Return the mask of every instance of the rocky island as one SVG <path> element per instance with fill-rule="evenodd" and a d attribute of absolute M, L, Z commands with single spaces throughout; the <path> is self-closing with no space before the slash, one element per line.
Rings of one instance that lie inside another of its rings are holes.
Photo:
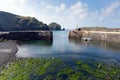
<path fill-rule="evenodd" d="M 53 22 L 49 24 L 49 29 L 52 30 L 61 30 L 61 25 L 60 25 L 57 23 Z"/>

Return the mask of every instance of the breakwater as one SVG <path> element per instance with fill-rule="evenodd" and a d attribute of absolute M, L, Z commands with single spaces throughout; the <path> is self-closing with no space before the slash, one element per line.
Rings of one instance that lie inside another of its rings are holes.
<path fill-rule="evenodd" d="M 14 40 L 51 40 L 49 41 L 53 40 L 53 36 L 52 32 L 48 31 L 11 31 L 9 32 L 0 32 L 0 37 L 1 39 Z"/>
<path fill-rule="evenodd" d="M 93 40 L 100 40 L 114 42 L 120 42 L 120 32 L 113 32 L 99 31 L 92 31 L 80 30 L 76 30 L 78 29 L 71 31 L 69 33 L 69 38 L 77 38 L 81 39 L 86 38 L 91 38 Z"/>

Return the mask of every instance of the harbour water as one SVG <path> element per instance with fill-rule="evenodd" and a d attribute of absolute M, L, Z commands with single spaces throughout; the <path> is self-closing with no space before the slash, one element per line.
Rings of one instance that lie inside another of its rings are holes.
<path fill-rule="evenodd" d="M 46 41 L 30 41 L 22 42 L 18 44 L 18 51 L 16 55 L 18 57 L 28 57 L 26 58 L 30 57 L 34 58 L 38 57 L 43 58 L 58 58 L 75 59 L 80 59 L 84 60 L 89 59 L 94 61 L 95 60 L 99 61 L 97 60 L 113 63 L 118 63 L 119 65 L 120 61 L 120 43 L 107 42 L 103 41 L 93 41 L 87 42 L 74 39 L 69 39 L 68 36 L 68 32 L 70 31 L 53 31 L 53 40 L 52 42 Z"/>

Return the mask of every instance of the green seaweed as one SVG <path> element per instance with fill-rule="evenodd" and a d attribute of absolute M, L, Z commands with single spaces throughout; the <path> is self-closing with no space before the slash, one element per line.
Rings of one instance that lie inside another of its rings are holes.
<path fill-rule="evenodd" d="M 12 60 L 6 65 L 1 67 L 0 70 L 0 79 L 3 80 L 36 80 L 88 80 L 86 79 L 93 80 L 93 79 L 100 80 L 116 80 L 120 79 L 120 66 L 111 65 L 109 64 L 105 64 L 101 62 L 93 62 L 88 64 L 88 63 L 81 60 L 75 60 L 70 63 L 69 60 L 64 59 L 50 58 L 52 59 L 35 58 L 23 58 L 19 59 Z"/>

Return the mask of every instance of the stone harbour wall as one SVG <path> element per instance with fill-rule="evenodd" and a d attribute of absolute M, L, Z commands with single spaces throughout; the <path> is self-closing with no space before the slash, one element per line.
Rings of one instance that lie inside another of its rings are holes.
<path fill-rule="evenodd" d="M 94 40 L 102 40 L 114 42 L 120 42 L 120 32 L 108 32 L 94 31 L 89 31 L 87 36 L 90 38 L 92 38 Z"/>
<path fill-rule="evenodd" d="M 91 38 L 93 40 L 101 40 L 115 42 L 120 42 L 120 32 L 112 32 L 98 31 L 93 31 L 79 30 L 72 30 L 74 31 L 70 31 L 69 34 L 69 38 L 80 38 L 78 39 L 87 38 Z"/>
<path fill-rule="evenodd" d="M 53 40 L 53 33 L 49 31 L 13 31 L 9 32 L 0 32 L 0 37 L 1 39 L 14 40 L 51 40 L 49 41 Z"/>

